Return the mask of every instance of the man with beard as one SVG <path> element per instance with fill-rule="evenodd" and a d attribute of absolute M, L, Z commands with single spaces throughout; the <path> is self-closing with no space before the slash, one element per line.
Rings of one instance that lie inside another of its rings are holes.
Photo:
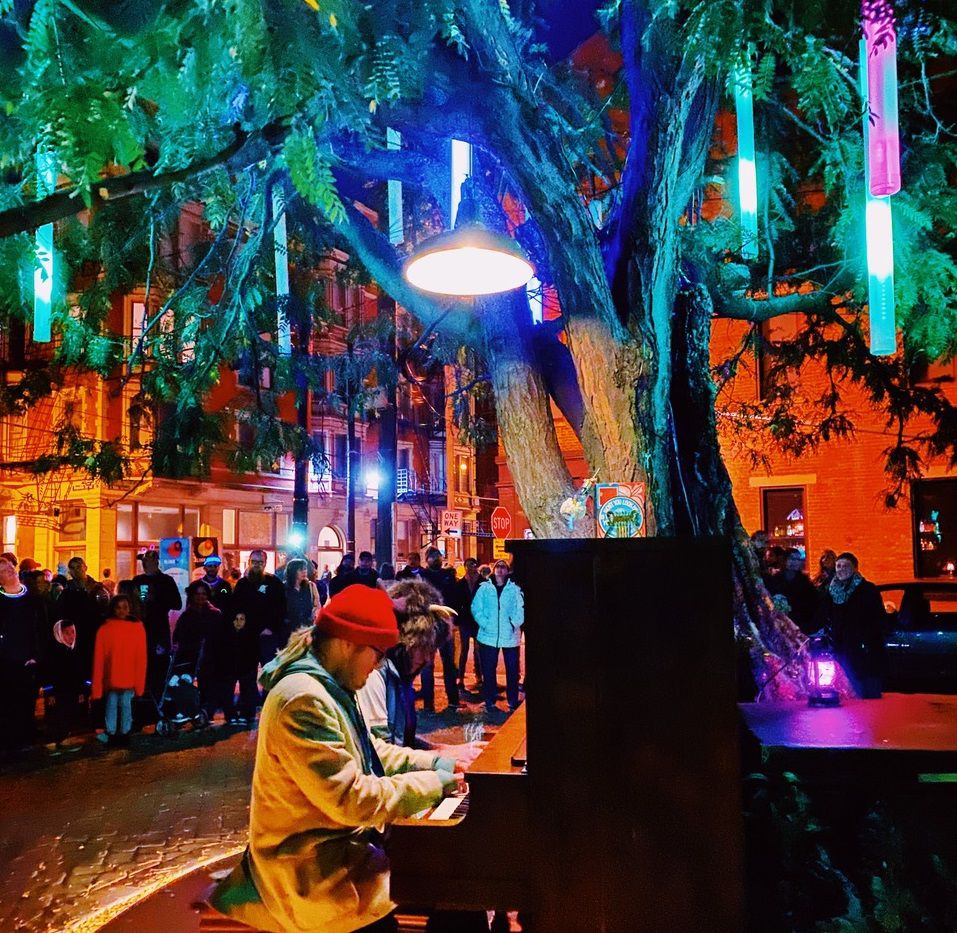
<path fill-rule="evenodd" d="M 234 617 L 241 612 L 245 617 L 246 623 L 259 639 L 259 660 L 263 665 L 271 661 L 288 640 L 287 605 L 284 584 L 275 576 L 266 572 L 266 553 L 258 548 L 250 553 L 245 576 L 238 581 L 232 595 L 230 611 Z"/>
<path fill-rule="evenodd" d="M 460 779 L 454 774 L 468 765 L 432 752 L 395 747 L 369 734 L 354 697 L 399 637 L 391 599 L 381 590 L 354 584 L 332 598 L 323 608 L 315 625 L 299 634 L 263 671 L 260 682 L 270 690 L 263 707 L 252 784 L 249 844 L 241 864 L 215 889 L 210 901 L 216 909 L 258 930 L 372 931 L 397 933 L 398 927 L 389 893 L 389 865 L 381 834 L 397 818 L 408 817 L 460 788 Z"/>

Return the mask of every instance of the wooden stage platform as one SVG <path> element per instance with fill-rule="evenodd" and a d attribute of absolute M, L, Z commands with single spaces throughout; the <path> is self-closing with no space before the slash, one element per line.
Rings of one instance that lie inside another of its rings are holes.
<path fill-rule="evenodd" d="M 838 781 L 850 772 L 864 772 L 871 777 L 927 783 L 948 783 L 951 775 L 957 790 L 957 696 L 946 695 L 889 693 L 876 700 L 847 700 L 838 707 L 809 707 L 805 701 L 739 704 L 744 723 L 760 744 L 783 762 L 801 771 L 801 776 L 820 778 L 830 774 Z"/>

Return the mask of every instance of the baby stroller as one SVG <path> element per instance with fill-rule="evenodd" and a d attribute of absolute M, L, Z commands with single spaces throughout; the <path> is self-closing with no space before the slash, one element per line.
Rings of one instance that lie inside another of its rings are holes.
<path fill-rule="evenodd" d="M 168 736 L 190 724 L 194 730 L 204 728 L 209 724 L 208 715 L 202 707 L 196 672 L 199 661 L 178 662 L 176 654 L 172 653 L 162 693 L 156 705 L 159 718 L 155 727 L 157 735 Z"/>

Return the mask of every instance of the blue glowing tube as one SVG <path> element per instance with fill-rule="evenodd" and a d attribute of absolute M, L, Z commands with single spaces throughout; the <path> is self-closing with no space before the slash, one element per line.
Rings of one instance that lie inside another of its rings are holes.
<path fill-rule="evenodd" d="M 757 186 L 754 125 L 753 96 L 750 73 L 742 68 L 736 74 L 734 80 L 736 117 L 737 121 L 739 201 L 742 242 L 741 253 L 743 258 L 756 259 L 758 255 L 757 200 Z"/>
<path fill-rule="evenodd" d="M 34 304 L 33 332 L 32 336 L 33 342 L 49 342 L 51 338 L 51 322 L 54 264 L 54 226 L 51 222 L 38 228 L 35 235 Z M 36 190 L 38 199 L 45 198 L 55 191 L 57 177 L 55 156 L 49 150 L 40 149 L 36 155 L 37 178 Z"/>

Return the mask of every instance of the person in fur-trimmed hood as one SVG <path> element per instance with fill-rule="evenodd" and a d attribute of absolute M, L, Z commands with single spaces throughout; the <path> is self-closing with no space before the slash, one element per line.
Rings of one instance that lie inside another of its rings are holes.
<path fill-rule="evenodd" d="M 217 888 L 210 901 L 216 909 L 259 930 L 340 932 L 397 930 L 389 893 L 389 865 L 379 835 L 392 820 L 414 814 L 458 789 L 463 764 L 431 752 L 400 748 L 370 735 L 354 696 L 399 637 L 392 603 L 384 591 L 354 584 L 337 593 L 323 608 L 315 625 L 295 638 L 263 671 L 259 682 L 269 691 L 262 711 L 253 779 L 248 850 L 239 866 Z"/>
<path fill-rule="evenodd" d="M 413 748 L 430 749 L 442 755 L 471 763 L 484 747 L 484 742 L 435 746 L 416 735 L 417 719 L 413 682 L 424 666 L 432 661 L 440 644 L 451 638 L 451 623 L 457 613 L 441 603 L 441 594 L 422 578 L 407 578 L 385 587 L 393 603 L 397 617 L 400 639 L 398 644 L 387 650 L 384 663 L 374 670 L 357 696 L 360 708 L 371 731 L 392 744 Z"/>

